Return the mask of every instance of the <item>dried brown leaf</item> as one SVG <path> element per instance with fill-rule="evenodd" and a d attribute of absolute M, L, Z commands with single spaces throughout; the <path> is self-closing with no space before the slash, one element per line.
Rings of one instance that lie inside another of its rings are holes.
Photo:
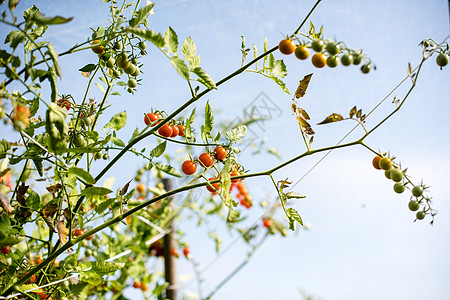
<path fill-rule="evenodd" d="M 326 124 L 341 121 L 345 119 L 341 115 L 337 113 L 334 113 L 324 119 L 322 122 L 318 123 L 318 125 Z"/>
<path fill-rule="evenodd" d="M 300 79 L 299 85 L 295 93 L 295 98 L 300 98 L 304 96 L 308 87 L 311 77 L 314 74 L 312 73 L 307 75 L 301 80 Z"/>
<path fill-rule="evenodd" d="M 69 231 L 66 227 L 63 221 L 56 220 L 56 224 L 59 238 L 61 242 L 61 244 L 65 244 L 67 240 L 67 236 L 69 232 Z"/>
<path fill-rule="evenodd" d="M 44 218 L 50 217 L 51 218 L 56 212 L 58 208 L 58 205 L 56 203 L 52 203 L 45 206 L 42 210 L 42 212 L 41 212 Z"/>
<path fill-rule="evenodd" d="M 0 205 L 3 209 L 8 215 L 12 214 L 13 210 L 13 208 L 10 203 L 10 201 L 6 195 L 2 193 L 0 193 Z"/>

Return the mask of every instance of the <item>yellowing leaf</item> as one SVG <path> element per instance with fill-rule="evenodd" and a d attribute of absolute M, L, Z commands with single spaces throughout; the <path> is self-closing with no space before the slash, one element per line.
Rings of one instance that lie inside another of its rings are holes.
<path fill-rule="evenodd" d="M 13 211 L 13 209 L 8 198 L 5 194 L 1 193 L 0 194 L 0 205 L 7 214 L 10 215 Z"/>
<path fill-rule="evenodd" d="M 58 208 L 58 205 L 55 203 L 51 203 L 53 204 L 46 205 L 42 210 L 42 212 L 41 212 L 44 217 L 44 218 L 51 217 L 55 214 Z"/>
<path fill-rule="evenodd" d="M 341 115 L 337 113 L 333 113 L 324 120 L 317 125 L 320 125 L 335 122 L 344 120 L 345 119 Z"/>
<path fill-rule="evenodd" d="M 61 242 L 61 244 L 65 244 L 67 240 L 67 236 L 69 232 L 69 231 L 66 227 L 63 221 L 56 220 L 56 224 L 59 238 Z"/>
<path fill-rule="evenodd" d="M 300 79 L 299 85 L 295 93 L 295 98 L 300 98 L 304 96 L 306 92 L 308 86 L 312 75 L 314 74 L 313 73 L 306 75 L 301 81 Z"/>
<path fill-rule="evenodd" d="M 314 130 L 312 128 L 308 122 L 307 122 L 305 118 L 301 116 L 297 116 L 297 119 L 299 123 L 299 125 L 302 131 L 306 134 L 311 135 L 315 134 Z"/>

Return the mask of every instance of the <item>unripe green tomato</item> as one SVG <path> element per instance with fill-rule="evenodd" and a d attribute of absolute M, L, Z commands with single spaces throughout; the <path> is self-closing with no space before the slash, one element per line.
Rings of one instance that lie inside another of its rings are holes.
<path fill-rule="evenodd" d="M 77 147 L 86 147 L 87 145 L 87 143 L 83 135 L 82 134 L 78 134 L 77 136 L 76 134 L 74 141 L 74 145 Z"/>
<path fill-rule="evenodd" d="M 309 50 L 308 49 L 305 45 L 298 45 L 296 48 L 294 53 L 297 58 L 301 60 L 304 60 L 308 58 L 310 54 Z"/>
<path fill-rule="evenodd" d="M 82 240 L 81 243 L 81 244 L 83 247 L 87 247 L 88 246 L 88 242 L 86 240 Z"/>
<path fill-rule="evenodd" d="M 140 182 L 141 180 L 141 176 L 137 176 L 133 179 L 137 182 Z"/>
<path fill-rule="evenodd" d="M 114 69 L 113 71 L 113 75 L 115 78 L 119 78 L 121 74 L 120 73 L 118 70 Z"/>
<path fill-rule="evenodd" d="M 138 63 L 138 61 L 136 57 L 135 57 L 131 60 L 131 64 L 132 63 L 135 65 L 139 64 Z"/>
<path fill-rule="evenodd" d="M 144 169 L 138 169 L 137 174 L 140 175 L 144 174 Z"/>
<path fill-rule="evenodd" d="M 92 119 L 89 117 L 85 117 L 84 116 L 83 121 L 86 126 L 90 126 L 92 123 Z"/>
<path fill-rule="evenodd" d="M 134 77 L 136 77 L 140 74 L 140 70 L 139 67 L 136 66 L 136 67 L 135 71 L 131 74 L 130 75 Z"/>
<path fill-rule="evenodd" d="M 138 46 L 141 50 L 145 50 L 147 46 L 145 42 L 144 41 L 140 41 L 142 42 L 139 42 Z"/>
<path fill-rule="evenodd" d="M 132 63 L 131 63 L 128 65 L 129 66 L 123 69 L 126 74 L 131 74 L 135 72 L 136 68 L 136 66 Z"/>
<path fill-rule="evenodd" d="M 321 52 L 322 51 L 324 47 L 324 43 L 323 40 L 317 39 L 319 40 L 314 40 L 311 45 L 311 48 L 315 51 L 317 52 Z"/>
<path fill-rule="evenodd" d="M 382 158 L 379 162 L 379 165 L 381 169 L 386 170 L 387 170 L 391 169 L 392 165 L 392 161 L 387 157 Z"/>
<path fill-rule="evenodd" d="M 128 88 L 127 91 L 128 93 L 133 94 L 134 91 L 133 88 Z"/>
<path fill-rule="evenodd" d="M 405 186 L 400 182 L 398 182 L 394 184 L 394 188 L 393 186 L 395 192 L 401 194 L 399 193 L 403 193 L 405 189 Z"/>
<path fill-rule="evenodd" d="M 395 168 L 391 170 L 390 175 L 391 179 L 395 182 L 400 182 L 402 180 L 403 176 L 403 175 L 402 171 L 396 168 Z"/>
<path fill-rule="evenodd" d="M 387 179 L 391 179 L 391 174 L 390 176 L 391 170 L 390 168 L 389 170 L 385 170 L 385 176 Z"/>
<path fill-rule="evenodd" d="M 408 204 L 409 209 L 412 211 L 417 211 L 420 207 L 419 203 L 417 201 L 413 200 L 411 200 Z"/>
<path fill-rule="evenodd" d="M 336 66 L 340 63 L 339 62 L 338 56 L 334 55 L 333 56 L 329 56 L 326 61 L 328 67 L 333 68 L 338 67 Z"/>
<path fill-rule="evenodd" d="M 127 57 L 126 53 L 122 53 L 117 59 L 117 63 L 118 67 L 123 68 L 121 69 L 126 69 L 130 64 L 130 63 Z"/>
<path fill-rule="evenodd" d="M 362 58 L 360 54 L 353 54 L 353 65 L 359 65 L 361 62 Z"/>
<path fill-rule="evenodd" d="M 105 160 L 109 159 L 109 155 L 107 154 L 103 154 L 103 159 Z"/>
<path fill-rule="evenodd" d="M 118 41 L 117 40 L 114 44 L 114 46 L 113 46 L 115 50 L 121 50 L 122 48 L 122 44 Z"/>
<path fill-rule="evenodd" d="M 97 251 L 92 251 L 92 256 L 97 257 L 98 255 Z"/>
<path fill-rule="evenodd" d="M 366 64 L 364 64 L 361 68 L 361 72 L 365 74 L 369 73 L 371 69 L 371 65 L 368 63 Z"/>
<path fill-rule="evenodd" d="M 86 257 L 90 257 L 92 254 L 93 253 L 91 249 L 86 249 L 84 253 L 84 254 Z"/>
<path fill-rule="evenodd" d="M 107 62 L 107 66 L 110 68 L 114 68 L 115 64 L 115 59 L 112 57 L 110 57 Z"/>
<path fill-rule="evenodd" d="M 95 239 L 92 239 L 92 244 L 96 247 L 100 247 L 100 244 L 98 239 L 97 238 L 93 238 Z"/>
<path fill-rule="evenodd" d="M 348 53 L 344 54 L 341 58 L 341 61 L 342 65 L 347 66 L 351 65 L 353 62 L 353 55 L 352 55 Z"/>
<path fill-rule="evenodd" d="M 448 55 L 444 53 L 440 53 L 436 58 L 436 62 L 438 66 L 442 67 L 447 65 L 449 61 L 449 59 Z"/>
<path fill-rule="evenodd" d="M 95 159 L 99 159 L 103 157 L 101 156 L 103 156 L 101 152 L 100 151 L 96 153 L 95 154 Z"/>
<path fill-rule="evenodd" d="M 128 86 L 131 88 L 135 88 L 137 85 L 137 81 L 134 79 L 132 78 L 128 80 Z"/>
<path fill-rule="evenodd" d="M 327 43 L 325 48 L 328 53 L 332 56 L 337 54 L 340 53 L 340 48 L 339 44 L 332 42 L 328 42 L 330 43 Z"/>
<path fill-rule="evenodd" d="M 423 193 L 423 187 L 421 186 L 414 186 L 414 189 L 413 187 L 412 192 L 413 196 L 417 197 L 421 197 Z"/>
<path fill-rule="evenodd" d="M 426 214 L 425 213 L 424 211 L 419 211 L 416 213 L 416 217 L 419 221 L 420 220 L 424 219 Z"/>

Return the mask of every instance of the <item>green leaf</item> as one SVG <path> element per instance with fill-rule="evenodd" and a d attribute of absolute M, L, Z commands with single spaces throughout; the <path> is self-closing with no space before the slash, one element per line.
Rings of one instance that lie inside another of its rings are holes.
<path fill-rule="evenodd" d="M 200 66 L 200 56 L 198 55 L 194 56 L 190 61 L 190 66 L 191 68 L 195 68 Z M 207 84 L 203 83 L 204 84 L 206 85 Z"/>
<path fill-rule="evenodd" d="M 240 215 L 240 213 L 236 210 L 235 210 L 230 207 L 229 206 L 229 211 L 227 217 L 227 222 L 232 223 L 236 222 L 238 219 Z"/>
<path fill-rule="evenodd" d="M 295 221 L 296 221 L 301 225 L 303 226 L 303 222 L 301 217 L 296 210 L 292 208 L 288 208 L 286 211 L 286 214 L 289 220 L 289 227 L 291 230 L 295 230 Z"/>
<path fill-rule="evenodd" d="M 36 210 L 40 209 L 40 199 L 39 194 L 35 192 L 30 189 L 28 189 L 28 196 L 26 200 L 26 205 L 32 209 Z"/>
<path fill-rule="evenodd" d="M 57 97 L 57 85 L 56 83 L 57 79 L 57 75 L 56 71 L 55 66 L 52 66 L 48 71 L 48 78 L 50 82 L 51 88 L 51 101 L 55 103 L 56 103 Z"/>
<path fill-rule="evenodd" d="M 81 193 L 82 196 L 104 196 L 113 192 L 110 189 L 102 187 L 86 187 Z"/>
<path fill-rule="evenodd" d="M 170 175 L 177 177 L 182 177 L 183 175 L 173 167 L 169 165 L 165 165 L 158 163 L 154 163 L 154 164 L 157 169 L 162 171 Z"/>
<path fill-rule="evenodd" d="M 92 175 L 88 172 L 83 169 L 75 167 L 71 167 L 68 171 L 68 174 L 73 174 L 75 175 L 82 180 L 87 184 L 91 185 L 95 183 L 96 182 Z"/>
<path fill-rule="evenodd" d="M 56 74 L 57 76 L 61 78 L 62 76 L 61 70 L 59 62 L 59 57 L 58 53 L 51 42 L 50 41 L 47 45 L 48 51 L 51 57 L 55 68 Z"/>
<path fill-rule="evenodd" d="M 117 131 L 125 126 L 127 121 L 127 116 L 126 111 L 122 111 L 124 112 L 119 113 L 112 117 L 108 123 L 103 127 L 107 128 L 110 128 Z"/>
<path fill-rule="evenodd" d="M 83 67 L 79 69 L 79 71 L 84 72 L 90 72 L 94 71 L 97 66 L 96 64 L 88 64 Z"/>
<path fill-rule="evenodd" d="M 2 214 L 0 217 L 0 235 L 1 233 L 6 234 L 10 234 L 14 233 L 14 232 L 11 225 L 10 219 L 6 214 Z"/>
<path fill-rule="evenodd" d="M 148 30 L 140 28 L 134 27 L 130 27 L 125 30 L 129 32 L 139 36 L 151 42 L 157 46 L 157 47 L 162 48 L 166 45 L 164 39 L 160 33 L 156 34 L 157 33 L 153 30 Z"/>
<path fill-rule="evenodd" d="M 37 12 L 33 14 L 32 19 L 35 22 L 39 25 L 52 25 L 63 24 L 69 22 L 74 18 L 72 17 L 68 18 L 64 18 L 60 16 L 52 17 L 47 17 L 40 13 L 41 12 Z"/>
<path fill-rule="evenodd" d="M 336 122 L 344 120 L 343 116 L 337 113 L 334 113 L 328 116 L 328 117 L 318 124 L 319 125 L 330 123 Z"/>
<path fill-rule="evenodd" d="M 183 55 L 185 56 L 185 59 L 191 62 L 192 62 L 192 60 L 196 55 L 196 51 L 197 51 L 195 43 L 193 41 L 190 36 L 186 38 L 182 45 L 180 50 Z"/>
<path fill-rule="evenodd" d="M 201 80 L 200 82 L 205 85 L 208 89 L 217 89 L 216 85 L 212 78 L 211 79 L 210 75 L 205 72 L 202 68 L 198 67 L 195 68 L 191 71 L 196 74 Z"/>
<path fill-rule="evenodd" d="M 296 192 L 291 191 L 286 194 L 286 198 L 289 199 L 298 199 L 305 198 L 307 197 L 303 195 Z"/>
<path fill-rule="evenodd" d="M 173 53 L 177 53 L 178 45 L 178 37 L 175 31 L 169 26 L 164 35 L 164 38 L 165 44 L 169 50 L 169 51 Z"/>
<path fill-rule="evenodd" d="M 238 126 L 238 127 L 226 132 L 226 137 L 231 141 L 236 143 L 237 142 L 244 137 L 247 132 L 247 126 L 243 125 Z"/>
<path fill-rule="evenodd" d="M 111 137 L 111 142 L 120 147 L 125 147 L 125 143 L 123 141 L 116 137 Z"/>
<path fill-rule="evenodd" d="M 182 60 L 177 57 L 172 57 L 171 59 L 171 63 L 174 67 L 178 74 L 183 78 L 187 80 L 189 79 L 189 69 L 183 60 Z"/>
<path fill-rule="evenodd" d="M 104 201 L 95 207 L 95 211 L 99 214 L 100 214 L 110 206 L 116 199 L 117 198 L 110 198 L 105 201 Z"/>
<path fill-rule="evenodd" d="M 25 34 L 19 31 L 12 31 L 6 36 L 5 40 L 5 44 L 8 43 L 10 44 L 10 47 L 14 49 L 21 43 L 25 40 Z"/>
<path fill-rule="evenodd" d="M 30 117 L 31 117 L 35 116 L 39 108 L 39 98 L 36 98 L 32 100 L 30 106 Z"/>
<path fill-rule="evenodd" d="M 283 61 L 281 60 L 276 60 L 274 63 L 274 65 L 271 73 L 277 77 L 282 78 L 286 76 L 287 74 L 287 68 Z"/>
<path fill-rule="evenodd" d="M 136 12 L 135 16 L 129 22 L 130 26 L 133 27 L 134 27 L 142 23 L 145 25 L 147 24 L 147 20 L 148 16 L 152 11 L 153 7 L 154 7 L 155 3 L 150 3 Z"/>
<path fill-rule="evenodd" d="M 95 85 L 99 88 L 102 93 L 105 93 L 105 89 L 103 88 L 104 87 L 99 84 L 100 83 L 95 83 Z"/>
<path fill-rule="evenodd" d="M 185 131 L 185 137 L 189 139 L 193 137 L 192 132 L 191 124 L 194 122 L 195 116 L 195 112 L 196 110 L 195 107 L 191 113 L 190 117 L 186 120 Z"/>
<path fill-rule="evenodd" d="M 139 136 L 140 132 L 138 128 L 137 126 L 132 135 L 132 136 L 129 141 L 130 142 L 135 138 Z"/>
<path fill-rule="evenodd" d="M 152 150 L 151 151 L 150 155 L 153 157 L 157 157 L 161 156 L 164 152 L 166 148 L 166 141 L 163 142 L 158 145 Z"/>
<path fill-rule="evenodd" d="M 123 263 L 119 263 L 104 261 L 97 261 L 92 263 L 92 270 L 98 274 L 101 275 L 105 275 L 109 273 L 111 273 L 123 268 L 126 265 Z"/>
<path fill-rule="evenodd" d="M 14 234 L 8 233 L 2 230 L 0 230 L 0 247 L 7 246 L 7 245 L 12 246 L 19 243 L 24 240 L 24 237 L 21 237 Z"/>
<path fill-rule="evenodd" d="M 205 123 L 204 130 L 206 133 L 210 133 L 213 127 L 214 119 L 214 117 L 208 100 L 205 107 Z"/>
<path fill-rule="evenodd" d="M 4 139 L 3 138 L 0 142 L 0 159 L 2 159 L 6 157 L 6 154 L 9 149 L 11 149 L 11 144 L 7 141 Z"/>
<path fill-rule="evenodd" d="M 103 281 L 103 279 L 101 275 L 92 270 L 88 270 L 88 271 L 81 272 L 81 273 L 79 276 L 79 280 L 83 282 L 86 282 L 95 286 L 96 285 L 100 285 Z"/>

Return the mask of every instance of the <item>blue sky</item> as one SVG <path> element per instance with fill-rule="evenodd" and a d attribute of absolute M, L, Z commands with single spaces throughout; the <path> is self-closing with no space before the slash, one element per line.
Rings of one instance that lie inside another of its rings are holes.
<path fill-rule="evenodd" d="M 413 222 L 415 216 L 407 209 L 408 196 L 394 194 L 391 183 L 371 166 L 372 154 L 361 146 L 334 151 L 296 185 L 295 190 L 308 197 L 294 205 L 312 229 L 285 237 L 270 238 L 256 253 L 248 265 L 216 294 L 215 299 L 301 299 L 299 288 L 322 299 L 446 299 L 450 291 L 450 242 L 450 193 L 447 188 L 448 148 L 450 76 L 449 67 L 439 70 L 432 57 L 423 67 L 417 86 L 400 112 L 387 122 L 365 141 L 368 145 L 396 156 L 417 184 L 423 179 L 430 189 L 438 213 L 434 227 L 425 222 Z M 449 33 L 448 1 L 324 1 L 310 18 L 317 28 L 324 24 L 324 36 L 344 41 L 350 48 L 362 48 L 377 66 L 377 71 L 364 75 L 356 67 L 315 69 L 309 62 L 275 53 L 276 59 L 283 59 L 288 69 L 287 86 L 292 92 L 303 75 L 314 73 L 306 95 L 301 101 L 315 124 L 334 111 L 345 114 L 355 105 L 368 112 L 407 75 L 408 61 L 414 67 L 421 60 L 421 50 L 417 45 L 426 37 L 441 42 Z M 159 1 L 149 23 L 157 31 L 164 32 L 169 25 L 176 31 L 180 41 L 190 35 L 197 46 L 203 68 L 217 81 L 239 67 L 241 35 L 245 36 L 248 45 L 255 43 L 261 51 L 265 35 L 271 48 L 295 29 L 314 3 L 310 0 L 298 1 Z M 295 119 L 290 112 L 291 97 L 269 80 L 246 72 L 210 94 L 197 104 L 200 109 L 208 99 L 213 108 L 223 112 L 215 118 L 233 120 L 263 91 L 280 109 L 280 113 L 264 123 L 264 128 L 252 128 L 261 137 L 266 137 L 268 146 L 276 148 L 285 161 L 305 150 Z M 149 55 L 144 58 L 142 85 L 133 96 L 126 93 L 114 99 L 111 111 L 118 112 L 126 109 L 128 113 L 128 130 L 121 134 L 128 136 L 136 126 L 142 127 L 142 112 L 155 108 L 172 111 L 190 97 L 187 86 L 159 51 L 149 44 Z M 108 25 L 102 21 L 107 11 L 105 4 L 86 0 L 56 4 L 52 1 L 22 1 L 19 5 L 23 9 L 35 3 L 48 15 L 75 16 L 71 23 L 54 28 L 48 35 L 60 52 L 90 35 L 89 26 Z M 76 70 L 93 60 L 92 52 L 61 58 L 64 68 L 60 91 L 80 98 L 84 90 L 85 81 Z M 238 243 L 204 273 L 204 295 L 245 258 L 246 247 Z M 213 245 L 194 224 L 185 223 L 193 234 L 187 236 L 193 256 L 204 266 L 214 259 Z M 316 127 L 315 147 L 333 145 L 339 141 L 354 124 L 343 123 Z M 296 183 L 321 158 L 321 154 L 297 162 L 276 173 L 276 179 L 288 178 Z M 242 153 L 241 160 L 251 171 L 263 171 L 281 162 L 271 155 L 256 160 L 249 150 Z M 246 182 L 252 196 L 275 200 L 275 191 L 269 187 L 269 179 L 253 179 Z M 386 101 L 367 121 L 368 126 L 374 125 L 395 107 L 391 102 L 394 95 L 401 99 L 409 85 L 408 81 Z M 142 163 L 130 156 L 124 164 L 112 169 L 109 176 L 131 177 Z M 179 269 L 183 279 L 193 274 L 189 266 L 181 259 Z M 195 280 L 182 281 L 183 291 L 196 292 Z M 224 247 L 235 239 L 224 234 Z M 260 216 L 255 212 L 248 217 L 254 221 Z"/>

